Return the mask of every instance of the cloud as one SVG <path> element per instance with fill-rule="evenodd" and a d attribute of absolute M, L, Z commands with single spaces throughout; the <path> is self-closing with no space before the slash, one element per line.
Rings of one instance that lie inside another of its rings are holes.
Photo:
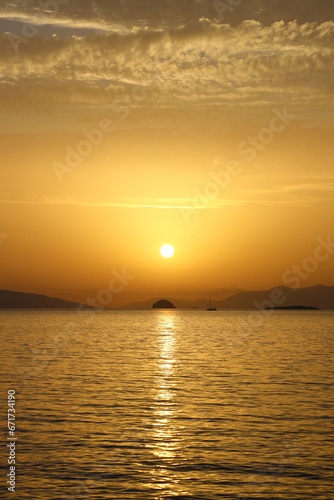
<path fill-rule="evenodd" d="M 11 33 L 14 35 L 25 37 L 28 39 L 37 36 L 51 37 L 53 35 L 57 35 L 63 37 L 74 35 L 79 36 L 83 36 L 92 33 L 125 33 L 129 31 L 123 24 L 105 21 L 100 19 L 75 19 L 64 16 L 53 16 L 47 11 L 21 12 L 8 12 L 0 11 L 0 31 Z"/>
<path fill-rule="evenodd" d="M 75 111 L 95 111 L 116 101 L 128 100 L 133 89 L 143 89 L 147 94 L 139 106 L 153 110 L 175 110 L 187 112 L 192 110 L 210 113 L 228 109 L 232 106 L 270 108 L 279 102 L 296 108 L 332 106 L 334 85 L 334 22 L 300 24 L 279 22 L 265 26 L 256 21 L 245 21 L 235 28 L 202 17 L 198 22 L 171 29 L 153 28 L 132 28 L 126 31 L 117 31 L 64 38 L 56 35 L 50 38 L 37 36 L 21 41 L 18 52 L 13 54 L 12 40 L 8 34 L 0 36 L 0 70 L 3 75 L 0 91 L 0 98 L 4 107 L 39 108 L 48 112 L 66 107 Z M 155 89 L 147 93 L 146 89 Z"/>
<path fill-rule="evenodd" d="M 140 197 L 134 198 L 119 198 L 112 201 L 99 198 L 62 196 L 58 197 L 45 196 L 27 196 L 21 199 L 17 198 L 4 197 L 0 198 L 0 204 L 77 206 L 115 208 L 140 208 L 199 210 L 217 210 L 229 207 L 272 206 L 328 207 L 333 208 L 334 200 L 332 194 L 334 190 L 334 176 L 325 176 L 308 182 L 299 181 L 292 181 L 261 188 L 235 190 L 229 199 L 219 196 L 206 197 L 204 194 L 185 197 L 153 198 Z"/>
<path fill-rule="evenodd" d="M 37 196 L 35 197 L 16 199 L 4 198 L 0 199 L 1 204 L 37 205 L 87 206 L 92 207 L 121 208 L 148 208 L 171 209 L 181 209 L 194 208 L 194 203 L 192 198 L 127 198 L 111 201 L 104 201 L 99 199 L 77 198 L 64 197 L 54 198 L 46 196 Z"/>
<path fill-rule="evenodd" d="M 3 15 L 14 15 L 29 16 L 34 18 L 46 16 L 50 19 L 55 20 L 61 17 L 73 22 L 82 21 L 111 23 L 116 22 L 125 26 L 143 26 L 168 28 L 191 23 L 203 17 L 237 26 L 245 20 L 253 19 L 267 25 L 282 20 L 288 22 L 297 19 L 300 23 L 311 22 L 321 23 L 332 20 L 333 8 L 332 0 L 279 0 L 241 0 L 238 5 L 227 9 L 220 7 L 222 3 L 228 5 L 230 1 L 218 2 L 214 0 L 120 0 L 83 0 L 77 1 L 67 0 L 13 0 L 2 2 L 1 9 Z"/>
<path fill-rule="evenodd" d="M 240 198 L 248 199 L 249 204 L 254 203 L 264 205 L 270 205 L 274 206 L 279 205 L 308 207 L 313 206 L 333 208 L 334 204 L 334 199 L 332 195 L 334 192 L 334 177 L 331 175 L 321 175 L 320 173 L 318 177 L 311 177 L 303 179 L 303 175 L 298 180 L 287 179 L 285 183 L 277 184 L 273 183 L 272 186 L 249 190 L 245 189 L 239 191 Z"/>

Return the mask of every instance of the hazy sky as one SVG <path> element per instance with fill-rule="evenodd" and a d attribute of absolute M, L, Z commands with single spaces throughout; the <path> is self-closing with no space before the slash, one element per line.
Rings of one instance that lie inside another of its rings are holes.
<path fill-rule="evenodd" d="M 333 148 L 334 112 L 334 0 L 253 0 L 235 1 L 179 0 L 149 1 L 127 0 L 44 0 L 38 1 L 2 1 L 0 8 L 0 115 L 1 164 L 0 169 L 0 288 L 49 294 L 77 300 L 96 297 L 100 290 L 108 289 L 113 272 L 125 272 L 133 277 L 120 293 L 114 293 L 112 305 L 158 296 L 201 297 L 212 291 L 218 299 L 225 289 L 262 289 L 282 284 L 282 275 L 296 266 L 313 256 L 318 237 L 325 239 L 333 232 L 334 184 Z M 316 284 L 334 285 L 334 256 L 303 275 L 301 286 Z M 175 245 L 175 256 L 168 261 L 159 256 L 159 247 L 166 242 Z"/>

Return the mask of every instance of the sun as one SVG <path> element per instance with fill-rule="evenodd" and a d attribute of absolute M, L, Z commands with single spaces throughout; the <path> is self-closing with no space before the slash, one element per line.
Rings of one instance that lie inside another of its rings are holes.
<path fill-rule="evenodd" d="M 169 258 L 173 256 L 175 251 L 173 246 L 169 244 L 165 244 L 160 248 L 160 252 L 161 256 L 166 257 L 164 258 Z"/>

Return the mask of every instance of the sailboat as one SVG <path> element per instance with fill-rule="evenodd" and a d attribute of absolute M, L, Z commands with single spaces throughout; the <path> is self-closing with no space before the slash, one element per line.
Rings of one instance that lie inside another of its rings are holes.
<path fill-rule="evenodd" d="M 217 309 L 213 307 L 212 308 L 211 294 L 210 294 L 209 309 L 208 307 L 207 311 L 217 311 Z"/>

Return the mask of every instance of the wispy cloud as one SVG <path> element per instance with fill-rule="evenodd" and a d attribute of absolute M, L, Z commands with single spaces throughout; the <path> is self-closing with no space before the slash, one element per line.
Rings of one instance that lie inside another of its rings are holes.
<path fill-rule="evenodd" d="M 0 70 L 5 77 L 0 87 L 3 107 L 12 108 L 19 103 L 22 110 L 28 107 L 56 109 L 75 104 L 82 110 L 98 109 L 119 98 L 129 89 L 129 85 L 140 87 L 154 86 L 157 90 L 141 105 L 156 110 L 172 110 L 197 111 L 209 113 L 230 109 L 231 105 L 244 109 L 256 106 L 271 109 L 274 104 L 283 102 L 291 107 L 325 110 L 333 107 L 334 73 L 334 22 L 327 22 L 319 25 L 277 22 L 270 26 L 264 26 L 254 21 L 246 21 L 235 28 L 217 23 L 204 18 L 196 23 L 176 29 L 151 29 L 139 28 L 129 31 L 66 38 L 56 37 L 41 39 L 37 37 L 22 45 L 18 54 L 14 58 L 7 35 L 0 38 Z"/>
<path fill-rule="evenodd" d="M 4 0 L 0 8 L 4 12 L 24 12 L 31 16 L 41 15 L 41 10 L 54 18 L 60 15 L 73 19 L 106 20 L 111 21 L 117 19 L 118 22 L 126 23 L 127 22 L 137 26 L 146 25 L 151 27 L 172 26 L 191 23 L 202 17 L 213 19 L 220 17 L 218 13 L 219 9 L 214 7 L 218 4 L 211 0 L 196 0 L 191 1 L 169 0 L 87 0 L 83 1 L 65 0 L 50 2 L 42 0 Z M 254 19 L 268 25 L 278 20 L 292 21 L 296 19 L 303 23 L 307 20 L 319 23 L 332 19 L 333 13 L 331 0 L 279 0 L 248 0 L 243 2 L 235 2 L 234 8 L 225 9 L 224 21 L 235 26 L 248 19 Z"/>
<path fill-rule="evenodd" d="M 277 185 L 261 189 L 245 189 L 234 192 L 234 196 L 228 199 L 222 197 L 201 197 L 197 195 L 192 197 L 150 198 L 122 198 L 110 200 L 99 198 L 67 197 L 33 196 L 22 198 L 0 198 L 0 204 L 77 206 L 115 208 L 139 208 L 201 210 L 215 210 L 230 207 L 244 207 L 256 205 L 271 206 L 300 206 L 304 207 L 313 206 L 326 207 L 334 205 L 334 198 L 325 194 L 334 192 L 334 181 L 327 185 L 321 182 Z"/>
<path fill-rule="evenodd" d="M 334 197 L 328 193 L 334 193 L 334 178 L 331 176 L 324 176 L 322 181 L 321 177 L 311 182 L 300 182 L 292 181 L 281 184 L 272 184 L 271 186 L 257 189 L 247 190 L 243 190 L 239 193 L 241 197 L 249 197 L 249 203 L 268 205 L 304 206 L 302 207 L 311 206 L 333 207 L 334 203 Z"/>
<path fill-rule="evenodd" d="M 122 24 L 100 19 L 75 19 L 65 16 L 60 11 L 59 15 L 54 15 L 48 11 L 36 10 L 32 12 L 16 11 L 0 11 L 0 24 L 2 20 L 2 27 L 5 27 L 4 21 L 17 24 L 8 24 L 7 31 L 15 33 L 24 37 L 25 33 L 36 33 L 36 35 L 57 34 L 65 34 L 62 30 L 58 30 L 55 28 L 67 28 L 69 34 L 77 34 L 79 29 L 94 33 L 127 33 L 132 30 Z M 30 29 L 27 29 L 27 25 L 30 25 Z"/>
<path fill-rule="evenodd" d="M 43 196 L 37 196 L 39 197 L 34 197 L 18 199 L 8 199 L 4 198 L 0 199 L 0 203 L 5 204 L 17 204 L 40 205 L 78 206 L 121 208 L 152 208 L 169 209 L 194 208 L 194 202 L 192 198 L 149 198 L 145 199 L 139 198 L 125 198 L 112 201 L 96 199 L 63 197 L 55 198 Z M 214 206 L 214 200 L 212 203 L 212 209 Z"/>

